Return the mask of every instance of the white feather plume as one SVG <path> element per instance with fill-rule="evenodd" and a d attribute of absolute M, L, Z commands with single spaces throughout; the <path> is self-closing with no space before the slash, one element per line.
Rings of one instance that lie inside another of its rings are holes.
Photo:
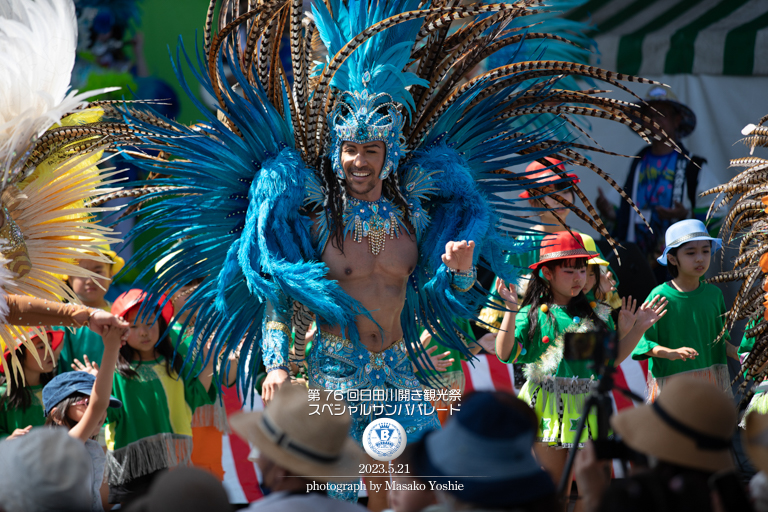
<path fill-rule="evenodd" d="M 35 139 L 67 114 L 84 106 L 84 99 L 106 91 L 102 90 L 78 94 L 76 90 L 69 91 L 71 75 L 75 59 L 77 39 L 77 25 L 73 0 L 0 0 L 0 170 L 4 184 L 11 169 L 21 164 Z"/>

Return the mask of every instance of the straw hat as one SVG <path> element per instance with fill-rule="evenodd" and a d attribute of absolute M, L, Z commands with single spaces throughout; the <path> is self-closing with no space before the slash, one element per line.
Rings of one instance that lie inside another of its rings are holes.
<path fill-rule="evenodd" d="M 734 468 L 734 463 L 730 451 L 732 434 L 737 422 L 737 412 L 731 401 L 721 389 L 709 382 L 684 376 L 671 379 L 654 403 L 621 412 L 612 418 L 611 423 L 615 432 L 621 436 L 624 442 L 634 450 L 651 455 L 662 461 L 690 468 L 713 472 Z"/>
<path fill-rule="evenodd" d="M 538 188 L 554 182 L 561 182 L 565 185 L 576 184 L 580 182 L 576 174 L 570 173 L 566 173 L 566 169 L 561 160 L 548 157 L 544 159 L 552 165 L 546 166 L 537 161 L 531 162 L 526 168 L 524 173 L 529 180 L 537 180 L 537 183 L 532 185 Z M 518 197 L 525 199 L 531 198 L 530 194 L 527 190 L 520 193 Z M 557 169 L 557 174 L 553 169 Z"/>
<path fill-rule="evenodd" d="M 680 123 L 677 129 L 677 136 L 681 138 L 688 136 L 693 132 L 696 126 L 696 115 L 688 106 L 680 102 L 678 98 L 668 86 L 655 85 L 650 88 L 644 100 L 652 106 L 655 103 L 665 103 L 670 105 L 677 111 L 681 118 Z"/>
<path fill-rule="evenodd" d="M 589 259 L 593 257 L 585 248 L 581 238 L 571 232 L 565 231 L 561 231 L 545 236 L 541 243 L 541 247 L 539 253 L 539 261 L 529 266 L 530 269 L 536 270 L 545 263 L 552 260 L 575 259 Z"/>
<path fill-rule="evenodd" d="M 327 398 L 326 393 L 321 392 L 318 400 L 310 401 L 307 388 L 296 385 L 284 385 L 263 412 L 243 413 L 230 416 L 230 425 L 237 434 L 246 439 L 268 458 L 297 476 L 305 476 L 319 482 L 334 482 L 355 481 L 359 480 L 359 465 L 363 459 L 363 451 L 349 435 L 351 420 L 343 402 Z M 315 412 L 315 405 L 319 414 L 309 414 Z"/>
<path fill-rule="evenodd" d="M 747 415 L 746 420 L 746 428 L 742 433 L 742 443 L 749 458 L 753 465 L 759 470 L 764 472 L 768 472 L 768 414 L 764 414 L 754 411 Z"/>

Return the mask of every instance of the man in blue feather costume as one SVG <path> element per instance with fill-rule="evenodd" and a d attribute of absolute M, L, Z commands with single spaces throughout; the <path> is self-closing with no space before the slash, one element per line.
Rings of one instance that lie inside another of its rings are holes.
<path fill-rule="evenodd" d="M 619 81 L 650 82 L 570 62 L 527 60 L 520 44 L 553 36 L 526 31 L 541 0 L 460 5 L 403 0 L 330 0 L 314 4 L 311 15 L 302 12 L 302 0 L 283 0 L 220 16 L 215 33 L 207 26 L 204 57 L 199 55 L 195 77 L 220 104 L 217 114 L 200 109 L 209 119 L 191 128 L 133 107 L 124 110 L 137 129 L 133 143 L 163 153 L 139 164 L 163 174 L 141 199 L 141 217 L 131 237 L 146 237 L 130 264 L 149 267 L 163 257 L 165 270 L 146 286 L 151 297 L 171 296 L 187 282 L 201 282 L 177 315 L 198 318 L 193 327 L 198 345 L 212 339 L 216 373 L 225 375 L 232 351 L 238 353 L 240 386 L 247 393 L 262 362 L 268 373 L 261 394 L 267 402 L 290 378 L 291 368 L 306 366 L 310 387 L 342 393 L 353 419 L 351 435 L 361 443 L 366 426 L 378 418 L 396 419 L 404 428 L 408 443 L 439 424 L 421 388 L 439 386 L 435 370 L 418 341 L 420 329 L 426 329 L 446 346 L 472 358 L 466 338 L 454 323 L 455 318 L 475 318 L 488 294 L 475 284 L 475 265 L 483 265 L 510 283 L 518 271 L 504 262 L 510 253 L 534 249 L 513 239 L 530 227 L 510 198 L 525 188 L 534 199 L 547 194 L 534 177 L 506 169 L 549 156 L 591 169 L 619 188 L 609 177 L 557 136 L 568 114 L 607 118 L 628 125 L 646 137 L 666 138 L 662 131 L 635 123 L 640 106 L 596 96 L 596 90 L 579 92 L 558 88 L 562 76 L 581 75 L 627 90 Z M 508 63 L 473 78 L 472 71 L 498 49 L 513 49 Z M 554 198 L 607 235 L 601 221 L 555 194 Z M 281 35 L 289 25 L 291 62 L 280 62 Z M 319 326 L 311 351 L 304 355 L 304 336 L 312 320 Z M 223 78 L 225 54 L 237 86 Z M 594 213 L 578 185 L 570 183 L 575 195 Z M 181 85 L 191 92 L 177 62 Z M 202 351 L 190 350 L 188 358 L 200 357 Z M 373 510 L 383 506 L 372 497 Z"/>

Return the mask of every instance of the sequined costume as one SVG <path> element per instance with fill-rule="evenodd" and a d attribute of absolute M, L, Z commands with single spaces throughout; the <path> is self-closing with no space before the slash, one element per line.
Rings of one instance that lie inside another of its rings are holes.
<path fill-rule="evenodd" d="M 244 387 L 251 387 L 261 361 L 271 372 L 307 363 L 311 380 L 337 378 L 336 386 L 397 385 L 364 372 L 374 355 L 362 349 L 357 324 L 362 319 L 373 321 L 371 313 L 332 279 L 322 258 L 327 242 L 339 236 L 347 244 L 366 244 L 373 257 L 387 257 L 386 246 L 398 237 L 411 236 L 419 250 L 415 267 L 407 281 L 400 322 L 405 341 L 393 350 L 407 353 L 423 385 L 437 384 L 433 372 L 420 361 L 419 329 L 426 328 L 446 346 L 472 358 L 455 318 L 474 319 L 488 295 L 475 283 L 475 268 L 457 273 L 441 261 L 448 241 L 475 241 L 474 263 L 489 267 L 504 280 L 511 280 L 517 271 L 504 263 L 508 255 L 533 249 L 531 244 L 515 242 L 515 236 L 529 232 L 516 207 L 501 198 L 527 189 L 535 198 L 545 195 L 537 178 L 507 168 L 549 155 L 593 170 L 618 189 L 618 185 L 570 146 L 571 136 L 558 140 L 564 116 L 579 114 L 616 120 L 648 137 L 666 139 L 658 125 L 646 129 L 636 122 L 640 106 L 560 88 L 563 75 L 587 76 L 627 89 L 617 80 L 648 81 L 569 62 L 537 60 L 541 48 L 521 45 L 522 39 L 563 41 L 546 33 L 529 33 L 529 16 L 539 14 L 540 0 L 459 5 L 403 0 L 314 2 L 311 16 L 305 15 L 301 0 L 281 0 L 275 3 L 233 4 L 230 12 L 217 18 L 213 0 L 195 78 L 219 104 L 218 115 L 201 108 L 206 121 L 191 128 L 169 120 L 161 122 L 126 112 L 147 148 L 163 153 L 160 159 L 138 163 L 163 175 L 152 182 L 161 187 L 145 205 L 132 237 L 148 236 L 130 264 L 151 267 L 156 260 L 167 257 L 167 271 L 150 282 L 146 292 L 158 298 L 197 278 L 202 282 L 179 313 L 195 312 L 194 340 L 213 340 L 215 354 L 240 353 L 239 379 Z M 364 143 L 385 143 L 381 199 L 365 202 L 349 194 L 339 155 L 344 142 Z M 340 342 L 342 351 L 361 363 L 342 368 L 322 346 L 305 361 L 304 335 L 313 316 L 322 325 L 337 327 L 349 344 Z M 473 70 L 496 51 L 507 48 L 506 64 L 474 77 Z M 291 62 L 281 61 L 281 34 L 288 25 Z M 414 384 L 403 358 L 389 371 Z M 601 220 L 567 203 L 606 236 Z M 224 56 L 230 64 L 236 86 L 222 77 Z M 573 184 L 575 194 L 590 210 L 587 198 Z M 183 88 L 193 89 L 179 71 Z M 570 101 L 590 107 L 571 108 Z"/>
<path fill-rule="evenodd" d="M 403 339 L 381 352 L 371 352 L 362 345 L 332 334 L 321 333 L 307 357 L 309 385 L 324 390 L 342 391 L 350 405 L 353 422 L 350 434 L 361 444 L 363 432 L 370 422 L 378 418 L 390 418 L 398 420 L 404 428 L 410 442 L 417 440 L 424 432 L 440 427 L 435 412 L 429 401 L 425 401 L 421 384 L 417 379 Z"/>

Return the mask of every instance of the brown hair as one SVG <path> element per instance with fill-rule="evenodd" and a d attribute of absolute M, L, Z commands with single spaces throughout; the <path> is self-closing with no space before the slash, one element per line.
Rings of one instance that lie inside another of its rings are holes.
<path fill-rule="evenodd" d="M 599 265 L 595 264 L 587 264 L 587 272 L 593 272 L 595 276 L 596 281 L 591 290 L 587 291 L 592 291 L 597 301 L 602 301 L 606 298 L 600 288 L 600 284 L 602 273 Z"/>
<path fill-rule="evenodd" d="M 8 378 L 8 373 L 13 371 L 10 363 L 12 355 L 8 354 L 5 358 L 4 366 L 6 373 L 0 373 L 0 385 L 5 383 L 8 388 L 8 394 L 0 398 L 0 404 L 6 403 L 9 408 L 16 409 L 25 410 L 32 405 L 32 394 L 25 383 L 22 382 L 22 376 L 18 375 L 13 375 Z M 19 363 L 23 365 L 27 356 L 27 349 L 26 345 L 21 345 L 17 350 L 17 356 Z M 54 378 L 56 369 L 52 372 L 40 374 L 40 384 L 44 385 Z"/>

